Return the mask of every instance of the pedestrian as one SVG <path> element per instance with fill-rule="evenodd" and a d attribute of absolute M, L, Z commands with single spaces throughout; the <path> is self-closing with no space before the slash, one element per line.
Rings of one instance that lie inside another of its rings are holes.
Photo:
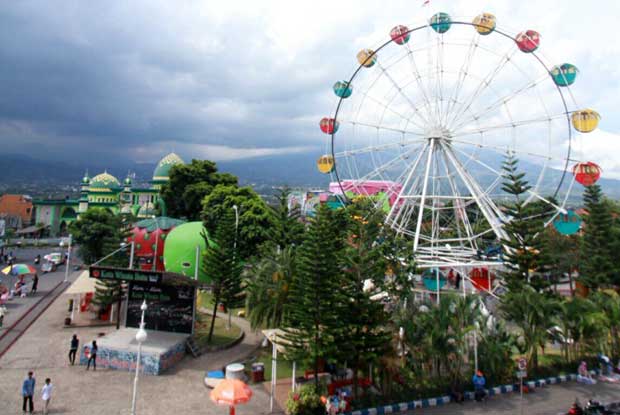
<path fill-rule="evenodd" d="M 77 352 L 77 351 L 79 347 L 79 340 L 76 334 L 73 334 L 73 336 L 70 343 L 70 347 L 69 358 L 71 365 L 74 365 Z"/>
<path fill-rule="evenodd" d="M 45 383 L 42 389 L 43 410 L 43 414 L 46 415 L 48 414 L 48 409 L 51 398 L 52 391 L 53 387 L 51 383 L 51 379 L 46 377 L 45 382 Z"/>
<path fill-rule="evenodd" d="M 472 378 L 472 382 L 474 386 L 475 390 L 475 400 L 479 402 L 486 398 L 486 393 L 485 388 L 486 380 L 481 370 L 477 370 Z"/>
<path fill-rule="evenodd" d="M 34 260 L 34 264 L 37 265 L 40 263 L 41 255 L 39 254 L 37 254 Z"/>
<path fill-rule="evenodd" d="M 35 387 L 36 380 L 33 376 L 33 372 L 29 370 L 27 378 L 24 381 L 22 387 L 23 406 L 23 410 L 24 414 L 26 411 L 27 401 L 29 404 L 29 413 L 33 413 L 34 411 L 33 398 Z"/>
<path fill-rule="evenodd" d="M 39 279 L 38 275 L 39 274 L 35 273 L 33 278 L 33 282 L 31 290 L 31 294 L 35 295 L 37 290 Z"/>
<path fill-rule="evenodd" d="M 95 340 L 93 340 L 88 361 L 86 370 L 88 370 L 92 360 L 93 364 L 93 368 L 95 372 L 96 370 L 96 360 L 98 348 Z"/>

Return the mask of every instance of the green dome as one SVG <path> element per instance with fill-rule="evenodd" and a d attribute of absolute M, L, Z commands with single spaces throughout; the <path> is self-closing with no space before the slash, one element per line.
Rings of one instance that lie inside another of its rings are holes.
<path fill-rule="evenodd" d="M 120 185 L 119 181 L 113 176 L 105 172 L 92 178 L 90 182 L 90 188 L 93 189 L 104 190 L 119 189 Z"/>
<path fill-rule="evenodd" d="M 164 263 L 166 271 L 173 272 L 185 275 L 194 278 L 196 258 L 196 247 L 198 246 L 200 251 L 199 264 L 201 264 L 206 250 L 206 245 L 201 233 L 205 230 L 201 221 L 182 224 L 174 228 L 167 236 L 164 247 Z M 209 279 L 201 268 L 198 274 L 199 281 L 208 283 Z"/>
<path fill-rule="evenodd" d="M 153 181 L 167 181 L 169 178 L 169 173 L 172 166 L 180 164 L 184 164 L 184 162 L 178 155 L 174 153 L 170 153 L 159 161 L 159 162 L 153 173 Z"/>
<path fill-rule="evenodd" d="M 82 179 L 82 184 L 86 185 L 90 183 L 90 179 L 87 173 L 86 173 Z"/>
<path fill-rule="evenodd" d="M 132 184 L 132 180 L 129 176 L 124 179 L 124 185 L 129 186 Z"/>

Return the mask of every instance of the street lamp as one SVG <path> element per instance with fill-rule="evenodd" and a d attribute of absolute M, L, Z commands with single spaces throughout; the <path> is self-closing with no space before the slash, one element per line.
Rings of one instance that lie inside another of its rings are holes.
<path fill-rule="evenodd" d="M 138 382 L 141 357 L 142 343 L 146 341 L 147 337 L 147 333 L 144 328 L 145 324 L 144 321 L 145 313 L 147 309 L 147 305 L 145 299 L 140 308 L 142 312 L 140 326 L 136 334 L 135 338 L 138 343 L 138 350 L 135 375 L 133 389 L 132 406 L 131 411 L 131 415 L 135 415 L 137 392 L 137 388 Z"/>
<path fill-rule="evenodd" d="M 70 264 L 71 254 L 72 236 L 70 233 L 68 239 L 67 255 L 67 259 L 66 261 L 64 281 L 66 283 L 68 280 L 68 276 Z M 60 244 L 60 248 L 64 246 L 64 240 L 61 240 Z"/>

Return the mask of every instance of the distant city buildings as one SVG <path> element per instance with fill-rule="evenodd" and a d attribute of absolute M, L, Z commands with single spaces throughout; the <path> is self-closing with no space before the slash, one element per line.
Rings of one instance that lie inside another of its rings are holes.
<path fill-rule="evenodd" d="M 153 216 L 160 199 L 161 186 L 169 180 L 169 173 L 172 166 L 185 163 L 176 153 L 170 153 L 159 161 L 154 171 L 149 187 L 133 187 L 133 178 L 129 175 L 121 182 L 115 177 L 105 171 L 91 178 L 87 174 L 82 178 L 80 186 L 80 197 L 72 199 L 42 199 L 34 200 L 34 223 L 38 226 L 43 226 L 49 229 L 50 235 L 61 235 L 66 234 L 68 225 L 78 219 L 79 215 L 94 207 L 106 209 L 115 214 L 131 214 L 140 218 L 145 218 Z"/>

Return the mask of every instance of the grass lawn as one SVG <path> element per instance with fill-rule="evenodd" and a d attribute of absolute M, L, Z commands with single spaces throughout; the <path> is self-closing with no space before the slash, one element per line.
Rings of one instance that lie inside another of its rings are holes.
<path fill-rule="evenodd" d="M 211 315 L 197 312 L 196 315 L 196 321 L 195 338 L 199 346 L 210 345 L 224 345 L 232 342 L 238 338 L 241 333 L 241 329 L 233 323 L 230 329 L 226 328 L 227 321 L 221 318 L 216 317 L 212 339 L 210 343 L 207 343 L 207 341 L 211 320 Z"/>
<path fill-rule="evenodd" d="M 255 362 L 262 362 L 265 366 L 265 381 L 271 381 L 272 355 L 272 350 L 271 345 L 266 348 L 261 348 Z M 281 354 L 279 354 L 277 360 L 277 379 L 292 378 L 292 362 L 285 360 Z M 296 377 L 303 376 L 305 369 L 301 367 L 297 363 L 296 373 Z"/>
<path fill-rule="evenodd" d="M 213 296 L 210 292 L 199 290 L 197 297 L 197 309 L 203 308 L 212 311 L 213 305 Z M 237 313 L 242 310 L 245 311 L 245 307 L 233 308 L 233 316 L 237 316 Z"/>

